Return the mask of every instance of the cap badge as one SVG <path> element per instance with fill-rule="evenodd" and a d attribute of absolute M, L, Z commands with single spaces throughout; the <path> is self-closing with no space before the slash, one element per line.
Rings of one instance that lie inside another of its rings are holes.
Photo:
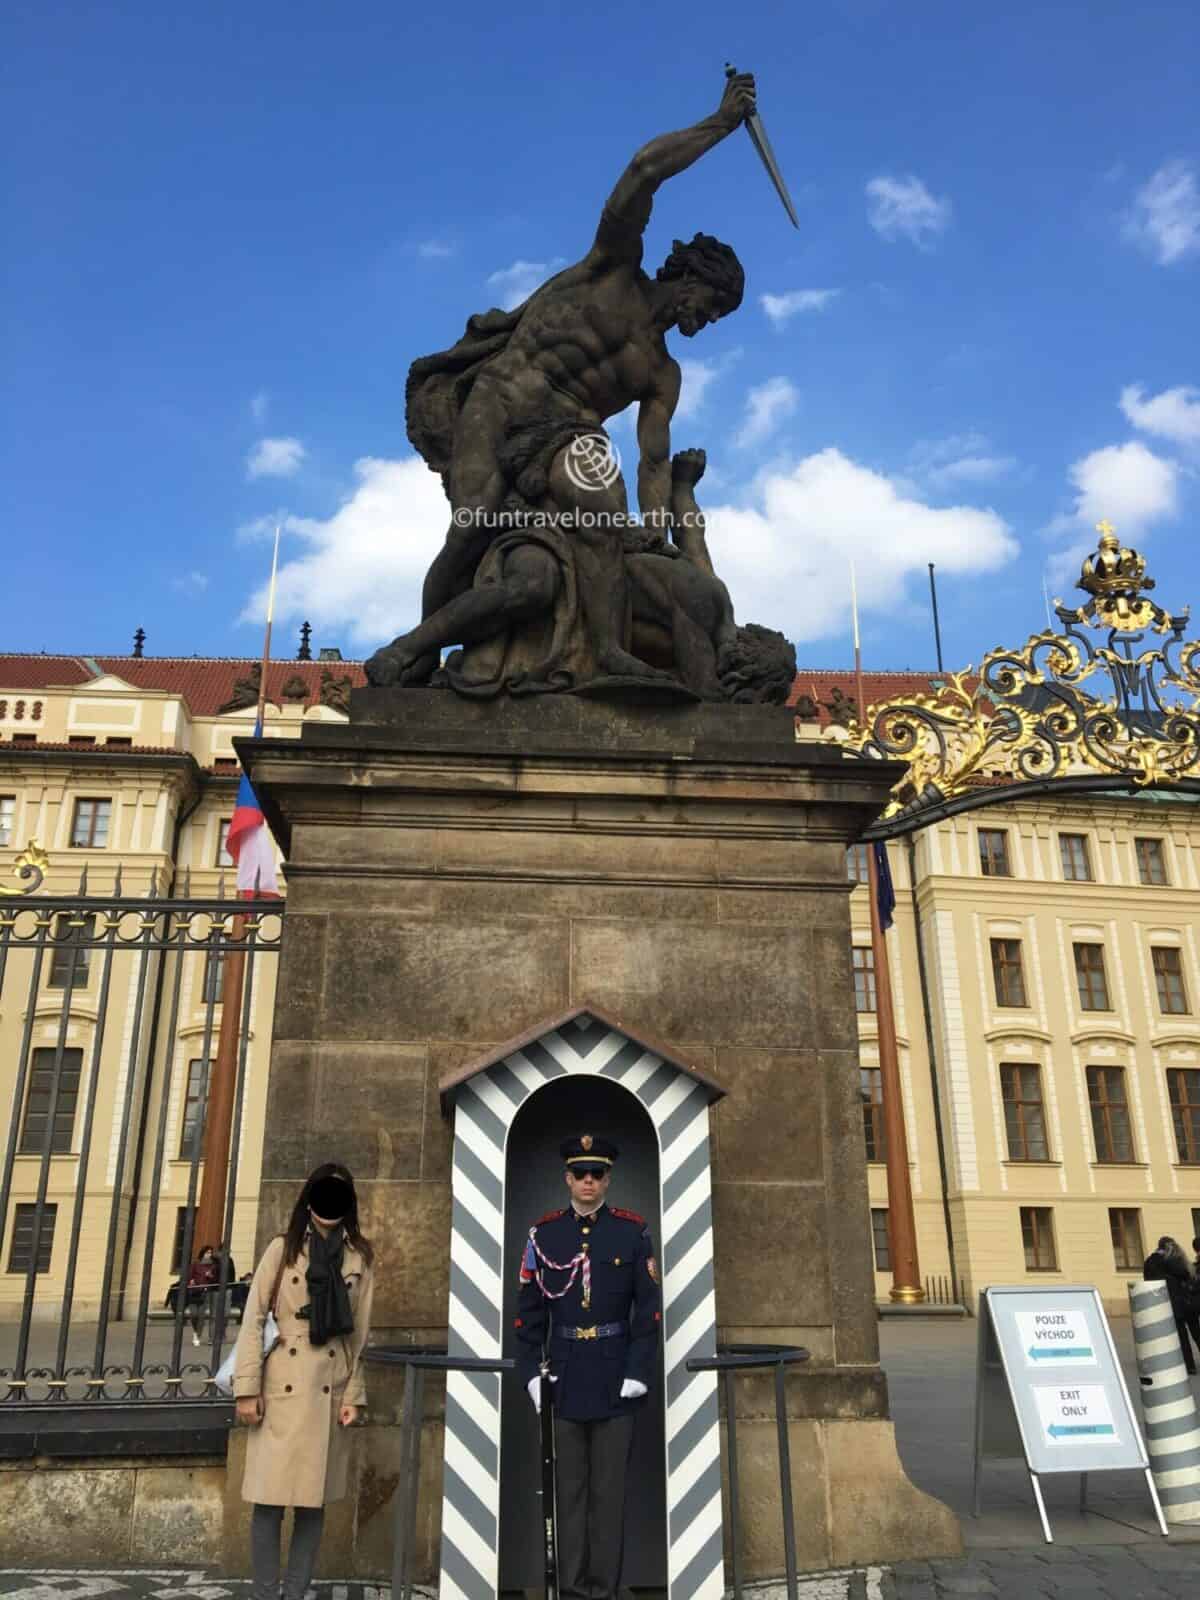
<path fill-rule="evenodd" d="M 584 1134 L 581 1139 L 581 1146 L 584 1152 L 590 1151 L 593 1145 L 593 1137 L 589 1134 Z"/>

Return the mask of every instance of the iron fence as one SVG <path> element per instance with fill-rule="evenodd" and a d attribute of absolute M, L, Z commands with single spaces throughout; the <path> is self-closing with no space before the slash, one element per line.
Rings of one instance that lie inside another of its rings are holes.
<path fill-rule="evenodd" d="M 924 1278 L 924 1284 L 926 1303 L 931 1305 L 946 1306 L 964 1305 L 960 1287 L 954 1275 L 937 1274 Z"/>
<path fill-rule="evenodd" d="M 0 1408 L 224 1401 L 212 1383 L 246 1292 L 234 1265 L 235 1230 L 245 1258 L 252 1249 L 261 1148 L 247 1143 L 249 1091 L 262 1106 L 283 902 L 261 900 L 188 897 L 126 897 L 118 874 L 111 896 L 89 895 L 86 874 L 76 895 L 35 894 L 0 900 L 0 1115 L 4 1149 L 0 1185 Z M 232 1079 L 227 1174 L 222 1182 L 214 1155 L 206 1215 L 220 1218 L 219 1238 L 196 1239 L 198 1204 L 202 1196 L 210 1095 L 215 1078 Z M 215 1249 L 211 1286 L 188 1290 L 189 1266 L 205 1244 Z M 225 1050 L 214 1055 L 226 1004 Z M 190 1327 L 195 1356 L 184 1361 L 185 1330 Z"/>

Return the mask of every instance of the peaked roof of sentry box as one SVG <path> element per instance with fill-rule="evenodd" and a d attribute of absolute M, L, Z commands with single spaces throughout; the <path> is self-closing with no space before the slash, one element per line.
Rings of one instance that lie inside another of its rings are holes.
<path fill-rule="evenodd" d="M 559 1030 L 583 1016 L 587 1016 L 624 1035 L 704 1088 L 711 1105 L 729 1092 L 715 1080 L 680 1059 L 664 1046 L 594 1005 L 586 1004 L 542 1021 L 530 1029 L 498 1046 L 444 1078 L 439 1086 L 442 1111 L 447 1114 L 454 1101 L 457 1091 L 464 1083 L 549 1033 Z"/>

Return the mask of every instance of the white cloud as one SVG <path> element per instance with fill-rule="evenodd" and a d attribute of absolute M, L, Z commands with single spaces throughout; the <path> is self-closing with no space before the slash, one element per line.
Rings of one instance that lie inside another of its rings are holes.
<path fill-rule="evenodd" d="M 798 289 L 778 295 L 764 294 L 760 296 L 760 302 L 766 314 L 776 327 L 782 327 L 797 314 L 822 310 L 842 292 L 838 289 Z"/>
<path fill-rule="evenodd" d="M 301 553 L 281 563 L 277 584 L 277 613 L 280 618 L 304 617 L 320 627 L 341 629 L 368 653 L 419 621 L 421 588 L 425 572 L 444 541 L 451 515 L 439 478 L 416 456 L 398 460 L 365 458 L 355 463 L 356 489 L 328 520 L 288 517 L 284 523 L 289 545 L 301 544 Z M 258 623 L 265 612 L 266 584 L 249 599 L 239 621 Z"/>
<path fill-rule="evenodd" d="M 1016 465 L 1015 458 L 994 456 L 967 456 L 930 471 L 926 478 L 931 487 L 945 489 L 961 485 L 991 482 L 1008 474 Z"/>
<path fill-rule="evenodd" d="M 1016 465 L 1015 458 L 992 453 L 988 438 L 976 432 L 932 441 L 923 441 L 913 448 L 910 458 L 910 471 L 914 478 L 928 489 L 943 491 L 967 485 L 991 482 L 1008 474 Z"/>
<path fill-rule="evenodd" d="M 510 266 L 490 274 L 486 282 L 499 292 L 502 309 L 513 309 L 524 301 L 548 278 L 567 264 L 564 257 L 556 257 L 547 262 L 537 262 L 519 259 Z"/>
<path fill-rule="evenodd" d="M 1200 251 L 1200 189 L 1194 168 L 1182 159 L 1166 163 L 1155 172 L 1135 197 L 1133 207 L 1124 220 L 1124 234 L 1151 254 L 1160 265 L 1170 265 Z"/>
<path fill-rule="evenodd" d="M 904 178 L 880 176 L 867 182 L 868 218 L 871 226 L 885 239 L 891 241 L 905 237 L 920 248 L 927 248 L 948 228 L 952 210 L 949 198 L 934 198 L 922 180 L 911 174 Z"/>
<path fill-rule="evenodd" d="M 745 419 L 735 438 L 735 444 L 742 449 L 760 443 L 770 435 L 782 420 L 795 412 L 799 397 L 797 388 L 786 377 L 776 376 L 751 389 L 747 398 Z"/>
<path fill-rule="evenodd" d="M 1142 384 L 1132 384 L 1123 389 L 1120 398 L 1121 409 L 1132 425 L 1138 429 L 1182 445 L 1200 445 L 1200 390 L 1191 386 L 1178 386 L 1147 398 Z"/>
<path fill-rule="evenodd" d="M 681 391 L 674 415 L 674 422 L 686 420 L 697 414 L 703 406 L 707 390 L 720 374 L 720 366 L 716 363 L 698 359 L 683 358 L 679 363 L 681 371 Z"/>
<path fill-rule="evenodd" d="M 250 407 L 251 414 L 255 422 L 260 423 L 265 419 L 269 405 L 269 396 L 265 390 L 260 390 L 251 398 Z"/>
<path fill-rule="evenodd" d="M 994 511 L 967 506 L 933 507 L 902 491 L 894 481 L 852 460 L 830 447 L 759 479 L 752 504 L 704 507 L 715 566 L 731 591 L 740 621 L 757 621 L 780 629 L 796 642 L 849 632 L 849 562 L 855 558 L 861 609 L 894 612 L 899 589 L 910 575 L 924 576 L 932 559 L 942 575 L 991 572 L 1012 559 L 1018 548 L 1010 528 Z"/>
<path fill-rule="evenodd" d="M 450 258 L 456 254 L 455 246 L 439 238 L 431 238 L 421 242 L 418 246 L 418 254 L 422 259 L 433 260 Z"/>
<path fill-rule="evenodd" d="M 247 461 L 247 475 L 252 479 L 262 477 L 291 477 L 298 471 L 305 458 L 306 452 L 300 440 L 290 437 L 261 439 L 251 452 Z"/>
<path fill-rule="evenodd" d="M 178 591 L 201 593 L 207 589 L 209 580 L 206 574 L 193 570 L 172 580 L 172 588 Z"/>
<path fill-rule="evenodd" d="M 909 574 L 924 576 L 929 559 L 945 574 L 991 571 L 1013 557 L 1016 547 L 1008 526 L 994 512 L 962 506 L 935 509 L 898 491 L 895 483 L 830 448 L 760 478 L 751 501 L 704 508 L 717 569 L 730 587 L 740 620 L 775 625 L 797 641 L 835 635 L 848 629 L 848 561 L 857 555 L 859 597 L 864 610 L 894 611 L 898 587 Z M 419 617 L 421 582 L 449 526 L 449 508 L 437 476 L 416 456 L 400 460 L 364 459 L 355 464 L 357 486 L 328 520 L 286 518 L 287 548 L 302 548 L 282 563 L 277 580 L 278 618 L 309 618 L 317 629 L 339 630 L 367 654 L 413 625 Z M 265 583 L 248 600 L 240 620 L 259 624 L 266 608 Z"/>
<path fill-rule="evenodd" d="M 1095 547 L 1095 526 L 1106 518 L 1123 538 L 1132 538 L 1148 530 L 1154 523 L 1174 516 L 1177 510 L 1179 470 L 1175 463 L 1157 456 L 1138 440 L 1102 448 L 1074 462 L 1067 472 L 1076 493 L 1072 512 L 1055 517 L 1046 530 L 1050 536 L 1072 535 L 1071 542 L 1059 550 L 1049 563 L 1049 576 L 1054 585 L 1065 583 L 1077 574 L 1081 558 Z"/>

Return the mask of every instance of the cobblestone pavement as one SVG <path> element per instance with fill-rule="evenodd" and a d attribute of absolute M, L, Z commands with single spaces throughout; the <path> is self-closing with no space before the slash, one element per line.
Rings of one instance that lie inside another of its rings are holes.
<path fill-rule="evenodd" d="M 996 1600 L 1195 1600 L 1200 1591 L 1200 1543 L 1163 1543 L 1158 1544 L 1065 1546 L 975 1552 L 963 1560 L 905 1563 L 898 1566 L 804 1576 L 799 1581 L 799 1600 L 955 1600 L 959 1597 L 992 1597 Z M 112 1572 L 0 1570 L 0 1595 L 6 1600 L 248 1600 L 250 1583 L 194 1569 Z M 308 1600 L 390 1600 L 390 1587 L 357 1582 L 321 1582 L 310 1589 Z M 745 1600 L 787 1600 L 785 1585 L 748 1585 Z M 428 1591 L 416 1590 L 416 1600 L 433 1600 Z"/>
<path fill-rule="evenodd" d="M 1085 1547 L 1050 1546 L 1004 1551 L 975 1551 L 966 1560 L 906 1563 L 891 1569 L 882 1586 L 882 1600 L 938 1600 L 968 1596 L 995 1597 L 999 1600 L 1134 1600 L 1190 1600 L 1200 1593 L 1200 1543 L 1089 1545 Z"/>

